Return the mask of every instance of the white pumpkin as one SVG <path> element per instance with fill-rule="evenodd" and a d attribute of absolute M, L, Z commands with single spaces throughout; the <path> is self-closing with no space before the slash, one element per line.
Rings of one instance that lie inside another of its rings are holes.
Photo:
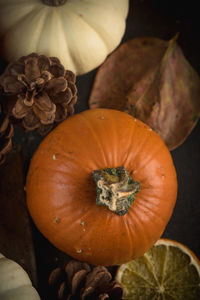
<path fill-rule="evenodd" d="M 3 300 L 39 300 L 40 298 L 37 292 L 34 287 L 33 287 L 28 275 L 20 265 L 19 265 L 15 262 L 9 259 L 8 259 L 1 254 L 0 255 L 0 299 Z"/>
<path fill-rule="evenodd" d="M 66 68 L 71 70 L 78 75 L 88 72 L 98 66 L 104 61 L 108 54 L 116 48 L 120 42 L 124 33 L 129 2 L 128 0 L 0 0 L 0 33 L 2 40 L 3 56 L 8 61 L 15 60 L 22 56 L 35 52 L 49 56 L 54 56 L 58 57 Z M 60 2 L 64 2 L 59 6 L 53 6 L 45 4 L 45 2 L 53 3 Z"/>

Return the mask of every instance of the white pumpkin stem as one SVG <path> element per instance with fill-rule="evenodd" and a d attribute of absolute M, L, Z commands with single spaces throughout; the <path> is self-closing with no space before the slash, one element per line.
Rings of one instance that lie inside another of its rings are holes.
<path fill-rule="evenodd" d="M 125 215 L 128 211 L 135 198 L 135 193 L 139 192 L 140 188 L 140 183 L 132 179 L 129 175 L 125 168 L 123 167 L 103 169 L 93 171 L 93 177 L 96 183 L 97 187 L 97 194 L 96 203 L 101 206 L 105 206 L 112 211 L 119 215 Z"/>
<path fill-rule="evenodd" d="M 65 4 L 67 0 L 42 0 L 43 3 L 50 6 L 61 6 Z"/>

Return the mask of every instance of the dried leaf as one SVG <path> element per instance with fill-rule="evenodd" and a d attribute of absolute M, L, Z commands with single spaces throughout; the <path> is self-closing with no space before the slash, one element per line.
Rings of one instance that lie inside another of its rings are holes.
<path fill-rule="evenodd" d="M 143 121 L 153 128 L 163 139 L 170 150 L 175 148 L 182 143 L 192 130 L 197 123 L 200 113 L 200 103 L 199 99 L 200 91 L 200 78 L 196 72 L 185 58 L 182 51 L 176 42 L 177 36 L 168 42 L 155 38 L 136 38 L 125 43 L 112 54 L 101 67 L 97 73 L 89 101 L 91 109 L 98 107 L 116 109 L 126 112 Z"/>
<path fill-rule="evenodd" d="M 27 132 L 38 128 L 38 132 L 43 134 L 49 131 L 55 123 L 61 122 L 74 112 L 74 106 L 77 100 L 77 89 L 75 85 L 76 78 L 72 71 L 65 71 L 64 67 L 57 58 L 51 58 L 33 53 L 29 55 L 21 57 L 18 61 L 11 63 L 0 77 L 0 103 L 2 103 L 3 112 L 7 114 L 15 122 L 23 127 Z M 45 130 L 44 126 L 48 127 Z"/>

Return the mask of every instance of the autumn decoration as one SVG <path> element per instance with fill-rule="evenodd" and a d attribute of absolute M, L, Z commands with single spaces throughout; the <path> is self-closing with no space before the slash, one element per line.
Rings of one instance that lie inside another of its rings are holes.
<path fill-rule="evenodd" d="M 89 101 L 90 108 L 104 108 L 117 109 L 126 112 L 148 124 L 154 130 L 160 135 L 170 150 L 174 149 L 181 144 L 191 132 L 199 119 L 200 111 L 200 103 L 199 99 L 200 91 L 200 79 L 197 73 L 192 67 L 185 57 L 177 42 L 178 35 L 177 35 L 169 41 L 162 40 L 154 37 L 139 37 L 129 40 L 124 43 L 113 53 L 109 57 L 99 69 L 97 73 Z"/>
<path fill-rule="evenodd" d="M 93 0 L 88 1 L 84 0 L 80 0 L 76 1 L 72 0 L 19 0 L 0 0 L 0 27 L 1 51 L 3 56 L 6 61 L 12 61 L 17 60 L 22 56 L 26 56 L 33 52 L 42 53 L 50 57 L 58 57 L 62 62 L 66 69 L 69 69 L 77 75 L 86 73 L 100 65 L 104 61 L 108 54 L 114 50 L 119 44 L 125 31 L 126 19 L 128 12 L 129 4 L 129 0 L 103 0 L 99 1 Z"/>
<path fill-rule="evenodd" d="M 147 125 L 126 113 L 109 109 L 92 109 L 75 115 L 62 122 L 44 139 L 35 153 L 31 162 L 27 177 L 26 188 L 28 210 L 40 232 L 56 247 L 70 256 L 78 260 L 87 262 L 93 265 L 114 265 L 129 261 L 144 254 L 156 241 L 162 234 L 171 216 L 177 196 L 177 181 L 175 168 L 169 151 L 161 138 Z"/>
<path fill-rule="evenodd" d="M 5 300 L 28 300 L 26 299 L 33 300 L 40 300 L 40 298 L 35 288 L 33 287 L 28 275 L 24 269 L 18 264 L 16 262 L 5 257 L 0 253 L 0 299 Z"/>
<path fill-rule="evenodd" d="M 63 267 L 65 268 L 58 267 L 53 270 L 52 271 L 49 277 L 49 293 L 52 299 L 57 300 L 55 299 L 64 300 L 64 299 L 71 300 L 75 300 L 79 299 L 86 300 L 102 300 L 106 299 L 121 300 L 123 295 L 123 290 L 122 285 L 114 280 L 112 275 L 107 268 L 103 266 L 99 266 L 93 267 L 88 264 L 84 262 L 80 262 L 75 260 L 71 260 Z"/>
<path fill-rule="evenodd" d="M 27 131 L 31 131 L 36 129 L 42 136 L 52 129 L 53 125 L 62 121 L 74 112 L 74 106 L 77 100 L 77 91 L 75 83 L 76 78 L 73 72 L 66 70 L 57 58 L 53 57 L 48 57 L 34 53 L 33 53 L 25 57 L 22 57 L 17 61 L 10 63 L 4 72 L 0 77 L 1 95 L 1 101 L 4 112 L 12 118 L 14 122 L 22 126 Z"/>

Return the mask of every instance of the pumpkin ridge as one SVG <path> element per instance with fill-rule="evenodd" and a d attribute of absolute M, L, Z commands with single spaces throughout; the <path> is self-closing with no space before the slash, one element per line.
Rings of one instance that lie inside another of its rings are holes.
<path fill-rule="evenodd" d="M 73 12 L 76 16 L 80 17 L 80 19 L 86 23 L 88 27 L 96 33 L 99 37 L 103 43 L 105 47 L 108 52 L 112 51 L 115 47 L 112 46 L 108 44 L 108 39 L 109 41 L 110 36 L 106 30 L 101 30 L 103 31 L 98 30 L 98 26 L 101 27 L 101 21 L 95 24 L 86 14 L 84 17 L 84 18 L 80 16 L 78 12 L 74 11 Z M 123 32 L 125 31 L 125 25 L 124 18 L 120 13 L 115 11 L 116 19 L 121 19 L 124 25 Z M 105 9 L 101 3 L 92 3 L 93 6 L 97 6 L 97 11 L 92 12 L 98 14 L 98 7 L 103 8 L 101 9 L 105 11 Z M 107 39 L 106 37 L 107 35 Z M 90 14 L 89 15 L 90 17 Z M 122 36 L 122 33 L 121 34 Z"/>
<path fill-rule="evenodd" d="M 177 186 L 175 169 L 169 151 L 157 134 L 151 133 L 151 129 L 140 122 L 136 126 L 132 117 L 125 113 L 116 110 L 102 109 L 85 111 L 70 118 L 57 127 L 57 130 L 51 132 L 50 137 L 41 143 L 40 148 L 31 163 L 28 174 L 27 183 L 27 202 L 29 211 L 37 227 L 51 243 L 64 252 L 78 260 L 86 261 L 92 264 L 113 265 L 120 264 L 142 255 L 153 245 L 163 232 L 173 210 L 176 198 Z M 134 170 L 133 178 L 141 182 L 143 187 L 125 216 L 118 216 L 110 211 L 105 207 L 98 207 L 95 202 L 96 194 L 95 185 L 92 179 L 92 170 L 113 168 L 121 165 L 125 151 L 131 151 L 130 162 L 125 166 L 131 175 Z M 63 162 L 69 169 L 67 176 L 60 172 L 61 179 L 65 177 L 70 189 L 59 186 L 59 173 L 55 173 L 55 184 L 53 178 L 53 171 L 48 171 L 48 167 L 43 174 L 43 165 L 48 166 L 51 170 L 55 165 L 56 170 L 62 169 Z M 71 160 L 63 155 L 59 157 L 59 153 L 64 154 L 68 152 L 80 161 L 71 166 Z M 143 171 L 139 172 L 140 164 L 147 156 L 152 158 Z M 133 139 L 131 148 L 127 148 L 129 139 L 129 131 L 133 126 L 136 131 L 135 135 L 130 134 Z M 112 153 L 117 146 L 117 152 L 115 166 L 110 166 L 113 162 Z M 152 194 L 150 188 L 144 194 L 144 201 L 142 191 L 146 185 L 152 185 Z M 78 170 L 79 164 L 91 166 L 91 169 Z M 138 145 L 140 153 L 136 161 L 134 150 L 138 152 Z M 141 149 L 140 145 L 144 140 L 148 142 Z M 156 220 L 153 216 L 155 210 L 159 216 Z M 53 221 L 56 217 L 61 219 L 60 223 Z M 58 155 L 58 161 L 53 160 L 54 154 Z M 31 178 L 30 174 L 38 169 Z M 161 177 L 165 172 L 165 178 Z M 150 155 L 152 150 L 154 156 Z M 68 204 L 65 207 L 65 200 Z M 111 130 L 108 129 L 111 124 Z"/>
<path fill-rule="evenodd" d="M 123 222 L 123 216 L 119 216 L 115 214 L 110 213 L 106 215 L 108 216 L 104 219 L 104 230 L 102 232 L 102 236 L 105 237 L 108 230 L 108 228 L 114 228 L 116 226 L 120 226 L 119 223 L 122 222 Z M 117 251 L 115 252 L 121 252 L 121 239 L 120 235 L 115 235 L 114 240 L 114 246 Z M 117 261 L 116 262 L 118 261 L 117 253 L 115 256 L 114 250 L 112 254 L 113 256 L 113 261 Z M 112 232 L 110 236 L 112 237 Z M 109 210 L 108 212 L 110 212 Z"/>
<path fill-rule="evenodd" d="M 149 215 L 147 216 L 151 216 L 149 217 L 155 220 L 155 218 L 158 219 L 163 223 L 165 223 L 163 219 L 160 215 L 157 214 L 157 210 L 156 212 L 152 210 L 148 207 L 143 204 L 144 203 L 138 202 L 134 205 L 137 206 L 140 210 L 140 212 L 141 210 L 143 214 L 144 212 L 146 216 L 146 211 L 150 212 L 151 214 L 152 215 L 147 214 Z M 144 208 L 146 209 L 143 209 Z"/>
<path fill-rule="evenodd" d="M 70 61 L 69 66 L 70 64 L 70 69 L 74 70 L 76 69 L 74 61 L 72 54 L 72 50 L 70 48 L 67 44 L 68 40 L 67 42 L 67 36 L 65 30 L 64 22 L 66 17 L 66 15 L 64 15 L 64 8 L 62 11 L 60 8 L 60 17 L 61 15 L 60 21 L 60 25 L 64 34 L 65 38 L 63 38 L 64 43 L 65 47 L 65 52 L 67 53 L 66 49 L 67 51 L 68 49 L 69 54 L 67 59 Z"/>
<path fill-rule="evenodd" d="M 69 52 L 72 59 L 70 60 L 74 63 L 72 64 L 75 65 L 74 62 L 75 61 L 77 60 L 77 56 L 80 60 L 78 68 L 84 67 L 85 66 L 81 66 L 87 58 L 85 58 L 85 54 L 83 55 L 80 50 L 72 46 L 77 43 L 75 42 L 76 40 L 71 38 L 71 36 L 67 35 L 67 33 L 66 26 L 62 28 L 64 28 L 66 37 L 66 41 L 67 41 L 70 47 L 68 47 Z M 79 18 L 79 22 L 81 21 L 84 26 L 86 26 L 89 31 L 90 29 L 90 37 L 91 35 L 91 31 L 93 34 L 93 38 L 92 36 L 93 40 L 95 35 L 95 40 L 99 39 L 98 40 L 98 43 L 101 43 L 101 58 L 98 63 L 98 65 L 100 65 L 100 61 L 106 60 L 105 59 L 108 52 L 109 54 L 109 48 L 108 50 L 104 42 L 100 36 L 87 22 L 82 19 L 84 18 Z M 69 18 L 69 16 L 77 18 L 77 14 L 72 12 L 67 11 L 67 14 Z M 65 15 L 64 14 L 64 9 L 61 10 L 63 21 L 67 16 Z M 76 72 L 71 68 L 73 72 L 77 73 Z M 88 69 L 87 72 L 88 72 L 92 69 Z M 81 74 L 79 69 L 78 75 L 79 74 Z M 93 49 L 94 51 L 97 49 Z M 94 67 L 97 67 L 97 63 L 96 66 Z M 74 22 L 74 20 L 71 21 Z M 102 47 L 103 45 L 104 49 Z M 103 60 L 102 59 L 103 56 Z M 82 59 L 82 63 L 81 61 Z"/>
<path fill-rule="evenodd" d="M 92 253 L 96 255 L 96 249 L 92 249 L 91 242 L 90 244 L 90 240 L 94 239 L 92 237 L 96 234 L 96 230 L 93 226 L 89 225 L 89 229 L 87 226 L 88 226 L 87 219 L 91 220 L 91 217 L 92 213 L 89 209 L 83 216 L 82 214 L 80 219 L 79 215 L 74 222 L 67 228 L 73 231 L 73 227 L 74 228 L 74 232 L 77 233 L 77 229 L 79 226 L 80 234 L 78 235 L 74 234 L 75 241 L 73 238 L 73 242 L 74 246 L 71 253 L 68 254 L 70 254 L 77 259 L 81 261 L 87 260 L 86 259 L 87 255 L 88 257 L 87 261 L 91 260 L 90 259 L 90 252 L 92 256 Z M 106 231 L 106 222 L 104 222 L 105 228 L 105 233 Z M 99 220 L 98 224 L 102 224 L 101 220 Z M 82 226 L 81 223 L 85 223 L 85 226 Z M 102 241 L 97 243 L 102 245 Z M 60 247 L 60 250 L 63 250 L 62 247 Z M 83 228 L 84 229 L 86 230 L 84 232 Z M 81 222 L 77 221 L 81 220 Z M 79 224 L 76 223 L 78 222 Z"/>
<path fill-rule="evenodd" d="M 84 119 L 85 123 L 86 123 L 88 128 L 94 139 L 99 148 L 102 155 L 103 161 L 104 159 L 104 164 L 108 166 L 109 164 L 108 159 L 107 161 L 106 156 L 103 145 L 102 144 L 96 135 L 96 133 L 88 119 L 83 115 L 81 115 L 82 119 Z"/>
<path fill-rule="evenodd" d="M 129 139 L 128 137 L 127 142 L 129 142 L 129 145 L 127 145 L 128 150 L 125 152 L 126 156 L 124 159 L 123 163 L 122 164 L 122 165 L 127 166 L 129 165 L 130 157 L 129 159 L 130 154 L 132 151 L 132 143 L 131 141 L 133 140 L 135 132 L 135 125 L 132 129 L 131 127 L 131 131 L 129 128 Z M 132 162 L 132 157 L 131 160 Z"/>
<path fill-rule="evenodd" d="M 90 8 L 89 14 L 87 11 L 87 7 L 84 12 L 83 10 L 81 15 L 79 13 L 79 8 L 78 3 L 74 2 L 72 2 L 68 4 L 73 4 L 70 8 L 72 9 L 75 14 L 84 20 L 91 29 L 99 36 L 101 40 L 104 44 L 105 45 L 108 52 L 113 51 L 116 47 L 116 43 L 118 46 L 120 42 L 125 31 L 125 27 L 126 23 L 125 20 L 127 16 L 128 12 L 128 6 L 125 12 L 123 14 L 122 11 L 119 7 L 120 5 L 116 4 L 113 8 L 113 4 L 112 7 L 112 18 L 116 17 L 116 21 L 112 19 L 112 23 L 113 22 L 119 23 L 124 26 L 120 26 L 120 34 L 118 30 L 118 36 L 121 36 L 120 41 L 118 37 L 117 38 L 118 42 L 115 40 L 113 44 L 112 37 L 112 32 L 107 31 L 107 27 L 111 24 L 107 24 L 106 28 L 102 27 L 102 24 L 101 19 L 96 21 L 98 22 L 97 23 L 93 22 L 90 16 L 93 15 L 98 14 L 102 15 L 102 11 L 105 14 L 106 9 L 110 10 L 111 8 L 109 1 L 105 1 L 103 2 L 102 0 L 98 2 L 86 1 L 84 1 L 84 3 L 92 7 L 92 9 Z M 101 30 L 97 30 L 100 26 Z M 124 2 L 128 0 L 123 0 Z M 84 16 L 82 16 L 83 13 Z"/>
<path fill-rule="evenodd" d="M 36 44 L 36 48 L 35 46 L 36 50 L 36 53 L 40 52 L 38 51 L 41 38 L 42 34 L 42 29 L 45 25 L 48 15 L 49 12 L 47 11 L 48 7 L 47 6 L 47 10 L 46 7 L 45 7 L 40 11 L 43 12 L 44 15 L 42 23 L 40 26 L 40 33 L 38 34 L 38 38 Z M 46 10 L 46 12 L 44 12 L 44 10 L 45 8 Z"/>
<path fill-rule="evenodd" d="M 17 25 L 15 24 L 19 24 L 17 23 L 28 14 L 31 13 L 32 10 L 35 9 L 36 5 L 32 3 L 29 2 L 31 1 L 26 1 L 28 2 L 24 4 L 28 6 L 26 7 L 29 7 L 28 12 L 27 10 L 24 14 L 24 7 L 23 10 L 23 15 L 19 17 L 18 18 L 12 25 L 6 27 L 5 32 L 2 34 L 0 33 L 2 35 L 6 35 L 6 34 L 9 30 L 12 27 Z M 7 0 L 6 2 L 6 6 L 4 3 L 0 3 L 0 11 L 4 10 L 3 11 L 3 15 L 6 16 L 9 14 L 10 14 L 11 8 L 10 10 L 10 5 L 13 5 L 12 0 Z M 14 10 L 17 17 L 20 10 L 19 7 L 19 0 L 15 6 L 16 7 L 12 7 L 12 10 Z M 0 28 L 0 32 L 2 30 L 2 28 Z M 19 10 L 18 12 L 17 9 L 19 9 Z"/>
<path fill-rule="evenodd" d="M 133 205 L 133 209 L 129 212 L 133 215 L 132 219 L 136 221 L 134 223 L 136 228 L 136 232 L 140 232 L 139 236 L 142 236 L 143 240 L 143 243 L 147 245 L 147 244 L 151 244 L 150 243 L 151 238 L 149 238 L 149 233 L 147 229 L 145 232 L 144 227 L 144 223 L 145 225 L 146 221 L 144 222 L 142 221 L 140 216 L 138 216 L 138 212 L 134 206 L 134 203 Z M 129 229 L 130 232 L 131 230 L 130 223 L 128 223 Z"/>
<path fill-rule="evenodd" d="M 137 150 L 137 152 L 134 152 L 135 156 L 136 161 L 137 159 L 137 157 L 140 156 L 140 152 L 145 148 L 145 144 L 148 144 L 147 139 L 144 139 L 142 143 L 140 145 Z M 131 139 L 130 142 L 129 151 L 126 152 L 128 152 L 127 161 L 127 162 L 125 163 L 130 164 L 132 160 L 131 156 L 132 148 Z M 135 134 L 136 137 L 136 130 L 138 130 L 138 127 L 134 126 L 135 127 L 131 130 L 133 130 L 133 136 L 132 134 L 133 138 Z M 144 164 L 145 167 L 146 163 L 146 161 Z M 137 121 L 139 120 L 135 119 L 137 123 Z M 141 169 L 141 164 L 140 167 Z"/>
<path fill-rule="evenodd" d="M 5 33 L 5 35 L 14 28 L 19 25 L 21 25 L 19 24 L 25 20 L 25 19 L 29 19 L 29 18 L 32 14 L 33 10 L 32 10 L 26 14 L 16 22 L 12 25 L 9 27 Z"/>
<path fill-rule="evenodd" d="M 126 229 L 126 236 L 128 236 L 128 238 L 126 238 L 128 245 L 127 249 L 129 249 L 129 253 L 127 253 L 128 258 L 129 257 L 134 255 L 132 255 L 135 251 L 134 252 L 135 246 L 135 235 L 133 236 L 132 232 L 135 232 L 137 230 L 136 227 L 134 219 L 130 225 L 129 219 L 130 221 L 131 215 L 133 215 L 134 214 L 133 207 L 129 211 L 129 217 L 128 215 L 120 219 L 123 221 L 123 222 Z M 137 240 L 136 241 L 137 243 Z"/>
<path fill-rule="evenodd" d="M 79 14 L 75 12 L 70 12 L 76 16 L 78 16 L 83 23 L 88 26 L 88 29 L 89 27 L 91 31 L 92 30 L 99 38 L 103 43 L 105 47 L 108 52 L 112 50 L 111 49 L 110 50 L 107 44 L 104 40 L 101 35 L 96 28 L 92 27 L 94 26 L 92 25 L 87 21 L 89 20 L 86 20 L 79 15 Z M 95 4 L 97 3 L 93 3 L 91 4 Z"/>
<path fill-rule="evenodd" d="M 146 158 L 142 160 L 144 161 L 140 161 L 139 168 L 140 173 L 142 170 L 146 168 L 146 167 L 151 161 L 156 160 L 157 160 L 156 155 L 160 153 L 162 147 L 161 143 L 160 145 L 156 144 L 156 148 L 154 144 L 154 149 L 152 150 L 151 148 L 151 153 L 148 153 L 149 155 L 145 157 Z M 137 160 L 137 157 L 141 154 L 138 152 L 135 159 Z M 140 150 L 141 152 L 142 150 L 142 146 Z M 144 142 L 143 147 L 145 144 Z"/>
<path fill-rule="evenodd" d="M 113 150 L 116 150 L 112 152 L 112 166 L 118 167 L 120 166 L 118 165 L 116 166 L 116 162 L 119 161 L 124 162 L 119 165 L 121 166 L 127 167 L 126 166 L 126 158 L 124 158 L 125 155 L 128 156 L 128 151 L 123 151 L 123 154 L 119 153 L 122 151 L 117 151 L 116 149 L 120 149 L 120 147 L 119 147 L 121 142 L 118 135 L 118 131 L 116 130 L 116 126 L 118 126 L 118 124 L 116 124 L 116 120 L 114 116 L 112 115 L 109 116 L 109 117 L 111 121 L 109 124 L 109 129 L 112 133 L 111 135 L 115 145 L 115 149 Z M 129 130 L 127 138 L 127 144 L 131 139 L 132 135 L 130 135 L 130 130 Z M 114 139 L 113 137 L 114 135 Z"/>
<path fill-rule="evenodd" d="M 29 23 L 36 19 L 41 21 L 42 17 L 41 16 L 43 13 L 39 8 L 36 7 L 32 10 L 22 18 L 17 21 L 17 23 L 13 24 L 6 33 L 5 36 L 5 41 L 7 42 L 6 36 L 9 35 L 13 36 L 13 33 L 15 36 L 15 31 L 16 29 L 19 30 L 21 26 L 21 28 L 22 28 L 26 27 L 25 23 L 29 22 Z M 36 52 L 36 46 L 35 42 L 31 42 L 31 46 L 26 42 L 26 43 L 30 49 L 31 48 L 31 52 Z M 32 35 L 30 41 L 34 40 L 33 39 L 33 37 L 37 37 L 37 30 L 39 30 L 40 29 L 34 29 L 36 30 L 32 31 Z M 26 49 L 26 50 L 24 53 L 25 55 L 30 53 L 30 51 Z M 40 23 L 38 22 L 33 22 L 36 23 L 38 27 Z M 9 37 L 8 42 L 9 44 L 10 38 L 10 37 Z M 21 35 L 22 39 L 23 39 L 23 35 Z M 38 16 L 40 15 L 40 19 Z M 21 40 L 22 41 L 24 42 L 24 40 Z M 35 28 L 35 26 L 33 27 Z"/>

